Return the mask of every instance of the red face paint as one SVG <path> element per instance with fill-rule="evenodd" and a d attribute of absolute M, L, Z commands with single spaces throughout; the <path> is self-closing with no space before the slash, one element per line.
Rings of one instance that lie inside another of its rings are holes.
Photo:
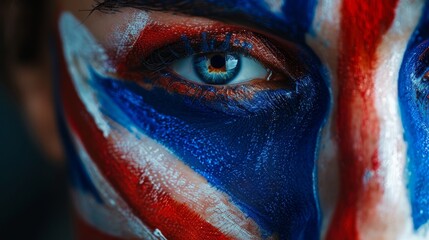
<path fill-rule="evenodd" d="M 61 72 L 64 73 L 62 77 L 61 86 L 62 101 L 65 116 L 71 130 L 85 146 L 90 156 L 103 174 L 109 179 L 112 185 L 125 200 L 136 215 L 153 230 L 160 229 L 164 235 L 168 238 L 175 236 L 181 236 L 181 239 L 227 239 L 227 237 L 217 229 L 205 221 L 198 215 L 186 206 L 177 202 L 167 194 L 154 196 L 156 192 L 148 179 L 142 181 L 140 175 L 141 169 L 137 169 L 133 166 L 122 159 L 121 154 L 113 150 L 113 143 L 108 141 L 103 135 L 79 99 L 76 93 L 69 77 L 66 73 L 67 72 L 64 68 Z"/>
<path fill-rule="evenodd" d="M 209 100 L 234 99 L 240 100 L 245 99 L 251 99 L 256 92 L 275 89 L 284 89 L 294 85 L 293 80 L 301 77 L 307 70 L 303 68 L 304 64 L 297 57 L 300 53 L 300 49 L 292 43 L 286 41 L 280 42 L 268 38 L 258 33 L 240 27 L 228 25 L 221 23 L 212 23 L 208 25 L 199 24 L 191 27 L 182 23 L 178 24 L 164 24 L 153 22 L 144 28 L 130 50 L 121 56 L 116 55 L 116 49 L 108 49 L 108 54 L 114 61 L 115 74 L 118 78 L 128 81 L 134 81 L 146 89 L 151 89 L 155 87 L 160 87 L 170 92 Z M 266 78 L 256 79 L 239 85 L 229 86 L 211 86 L 208 90 L 206 86 L 201 86 L 183 79 L 166 66 L 159 66 L 158 56 L 162 56 L 167 59 L 174 54 L 176 59 L 187 57 L 187 55 L 181 56 L 184 50 L 190 51 L 194 54 L 199 54 L 205 51 L 211 52 L 211 50 L 203 50 L 203 45 L 212 45 L 215 44 L 227 44 L 229 50 L 247 55 L 263 64 L 270 72 L 270 81 L 266 81 Z M 144 62 L 148 62 L 159 67 L 155 70 L 146 68 Z M 145 83 L 143 79 L 151 79 L 150 83 Z M 167 76 L 160 74 L 160 72 L 171 73 Z M 153 61 L 153 57 L 158 58 Z"/>
<path fill-rule="evenodd" d="M 371 216 L 371 211 L 378 202 L 382 193 L 382 177 L 377 172 L 380 164 L 378 157 L 379 133 L 379 121 L 375 107 L 374 94 L 374 74 L 377 57 L 377 49 L 384 35 L 392 24 L 395 15 L 395 11 L 398 1 L 392 0 L 371 1 L 367 0 L 344 0 L 341 9 L 341 30 L 339 42 L 338 87 L 339 87 L 338 104 L 336 119 L 336 128 L 340 150 L 339 162 L 340 176 L 340 191 L 338 201 L 326 239 L 359 239 L 358 221 L 367 221 Z"/>
<path fill-rule="evenodd" d="M 285 41 L 280 42 L 266 37 L 250 29 L 221 23 L 213 23 L 209 25 L 202 25 L 203 23 L 193 26 L 189 26 L 185 24 L 172 24 L 150 23 L 140 32 L 139 36 L 129 52 L 127 52 L 122 56 L 116 56 L 116 49 L 108 49 L 108 54 L 114 59 L 116 64 L 115 68 L 121 77 L 126 77 L 128 72 L 141 69 L 143 60 L 156 51 L 168 47 L 174 50 L 179 50 L 178 48 L 186 49 L 188 48 L 196 54 L 201 50 L 203 44 L 210 45 L 214 43 L 221 43 L 227 39 L 225 36 L 230 35 L 228 44 L 229 49 L 240 52 L 244 52 L 273 69 L 282 73 L 297 74 L 297 71 L 302 70 L 298 68 L 297 64 L 290 61 L 296 61 L 294 57 L 299 51 L 294 45 L 289 42 Z M 185 45 L 184 37 L 188 40 Z M 206 38 L 201 37 L 206 33 Z"/>

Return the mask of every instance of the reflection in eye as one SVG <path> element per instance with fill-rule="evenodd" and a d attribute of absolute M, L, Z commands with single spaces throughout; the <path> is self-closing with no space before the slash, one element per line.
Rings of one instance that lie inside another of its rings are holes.
<path fill-rule="evenodd" d="M 158 23 L 145 26 L 135 43 L 124 51 L 111 44 L 101 58 L 98 47 L 88 53 L 86 46 L 98 46 L 94 43 L 87 45 L 87 39 L 76 41 L 73 27 L 82 25 L 71 23 L 63 26 L 67 59 L 70 66 L 89 66 L 88 75 L 74 67 L 71 72 L 73 80 L 61 84 L 62 97 L 67 104 L 67 117 L 78 130 L 77 136 L 85 136 L 84 146 L 91 150 L 90 155 L 97 157 L 103 169 L 121 192 L 140 219 L 152 229 L 159 229 L 166 238 L 195 239 L 219 239 L 224 232 L 230 234 L 225 238 L 256 239 L 315 239 L 320 227 L 315 174 L 315 152 L 321 127 L 329 105 L 329 91 L 322 78 L 320 61 L 306 47 L 296 43 L 273 39 L 242 29 L 232 29 L 219 24 L 211 26 L 191 27 L 185 24 L 171 27 Z M 71 84 L 75 84 L 89 103 L 86 111 L 94 117 L 92 122 L 79 105 L 79 96 L 73 92 Z M 147 146 L 148 140 L 153 140 L 174 157 L 165 156 L 159 148 Z M 104 129 L 110 137 L 105 141 Z M 185 177 L 193 182 L 181 181 Z M 93 141 L 95 135 L 100 140 Z M 76 58 L 79 64 L 73 65 Z M 91 61 L 92 57 L 99 61 Z"/>
<path fill-rule="evenodd" d="M 244 56 L 241 54 L 218 52 L 220 53 L 203 54 L 199 54 L 189 57 L 184 58 L 174 62 L 171 67 L 177 74 L 186 79 L 198 83 L 202 83 L 214 85 L 236 84 L 257 79 L 263 79 L 267 77 L 268 73 L 267 69 L 259 62 L 251 58 Z"/>
<path fill-rule="evenodd" d="M 288 93 L 290 98 L 296 91 L 296 83 L 308 73 L 308 65 L 298 58 L 303 51 L 296 45 L 284 42 L 280 43 L 254 32 L 238 28 L 223 26 L 209 26 L 205 29 L 181 29 L 176 25 L 172 31 L 163 25 L 161 30 L 155 24 L 141 33 L 140 37 L 133 46 L 132 50 L 119 60 L 118 67 L 115 74 L 120 78 L 136 82 L 148 89 L 158 88 L 170 93 L 177 93 L 184 96 L 213 100 L 240 101 L 253 98 L 255 94 L 268 90 L 281 89 Z"/>

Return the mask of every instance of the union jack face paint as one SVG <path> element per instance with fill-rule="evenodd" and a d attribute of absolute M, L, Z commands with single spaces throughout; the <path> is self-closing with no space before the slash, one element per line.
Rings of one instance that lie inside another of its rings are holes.
<path fill-rule="evenodd" d="M 58 84 L 58 111 L 69 160 L 79 238 L 126 239 L 427 239 L 429 215 L 427 162 L 429 158 L 428 69 L 428 8 L 423 1 L 410 0 L 356 1 L 352 0 L 300 1 L 166 1 L 161 4 L 156 1 L 136 1 L 132 3 L 109 0 L 98 6 L 95 12 L 84 21 L 69 11 L 60 12 L 59 21 L 60 56 Z M 120 10 L 113 15 L 104 12 Z"/>

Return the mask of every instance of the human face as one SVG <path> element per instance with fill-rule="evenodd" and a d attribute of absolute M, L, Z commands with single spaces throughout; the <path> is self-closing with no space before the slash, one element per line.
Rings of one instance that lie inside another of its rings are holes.
<path fill-rule="evenodd" d="M 277 0 L 217 1 L 105 1 L 90 15 L 78 10 L 91 8 L 93 1 L 81 0 L 62 4 L 58 20 L 59 50 L 58 107 L 62 130 L 72 172 L 72 190 L 81 236 L 157 239 L 221 239 L 225 238 L 248 239 L 365 239 L 428 238 L 427 223 L 429 219 L 429 170 L 429 79 L 429 8 L 420 0 L 357 0 L 285 1 Z"/>

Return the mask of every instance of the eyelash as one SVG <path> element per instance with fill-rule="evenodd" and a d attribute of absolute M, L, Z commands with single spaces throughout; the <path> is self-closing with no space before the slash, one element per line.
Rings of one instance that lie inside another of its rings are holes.
<path fill-rule="evenodd" d="M 301 64 L 296 60 L 286 58 L 286 54 L 291 56 L 295 55 L 277 47 L 262 35 L 247 30 L 230 28 L 223 26 L 214 26 L 213 29 L 198 30 L 194 32 L 177 35 L 172 38 L 161 36 L 159 46 L 146 47 L 145 43 L 150 41 L 139 39 L 131 51 L 119 61 L 116 74 L 122 79 L 131 80 L 148 89 L 159 87 L 170 93 L 175 93 L 194 98 L 202 98 L 206 100 L 212 100 L 216 99 L 240 101 L 253 98 L 254 94 L 266 90 L 284 89 L 291 92 L 295 91 L 295 81 L 302 75 Z M 202 54 L 227 51 L 239 53 L 256 60 L 270 70 L 269 80 L 256 80 L 238 85 L 207 86 L 194 83 L 181 78 L 175 74 L 168 66 L 176 60 L 196 54 Z M 169 34 L 173 29 L 162 29 Z M 147 39 L 157 38 L 150 35 L 150 30 Z M 141 35 L 147 34 L 144 30 Z"/>
<path fill-rule="evenodd" d="M 160 71 L 178 59 L 198 54 L 206 54 L 216 52 L 231 52 L 240 53 L 246 56 L 250 56 L 249 51 L 252 46 L 251 44 L 246 42 L 234 41 L 232 47 L 230 42 L 232 33 L 227 33 L 222 36 L 223 40 L 219 41 L 221 39 L 214 37 L 216 38 L 207 39 L 207 33 L 203 32 L 200 39 L 190 39 L 183 35 L 181 40 L 181 42 L 167 46 L 154 52 L 148 57 L 142 61 L 143 69 L 149 71 Z"/>

